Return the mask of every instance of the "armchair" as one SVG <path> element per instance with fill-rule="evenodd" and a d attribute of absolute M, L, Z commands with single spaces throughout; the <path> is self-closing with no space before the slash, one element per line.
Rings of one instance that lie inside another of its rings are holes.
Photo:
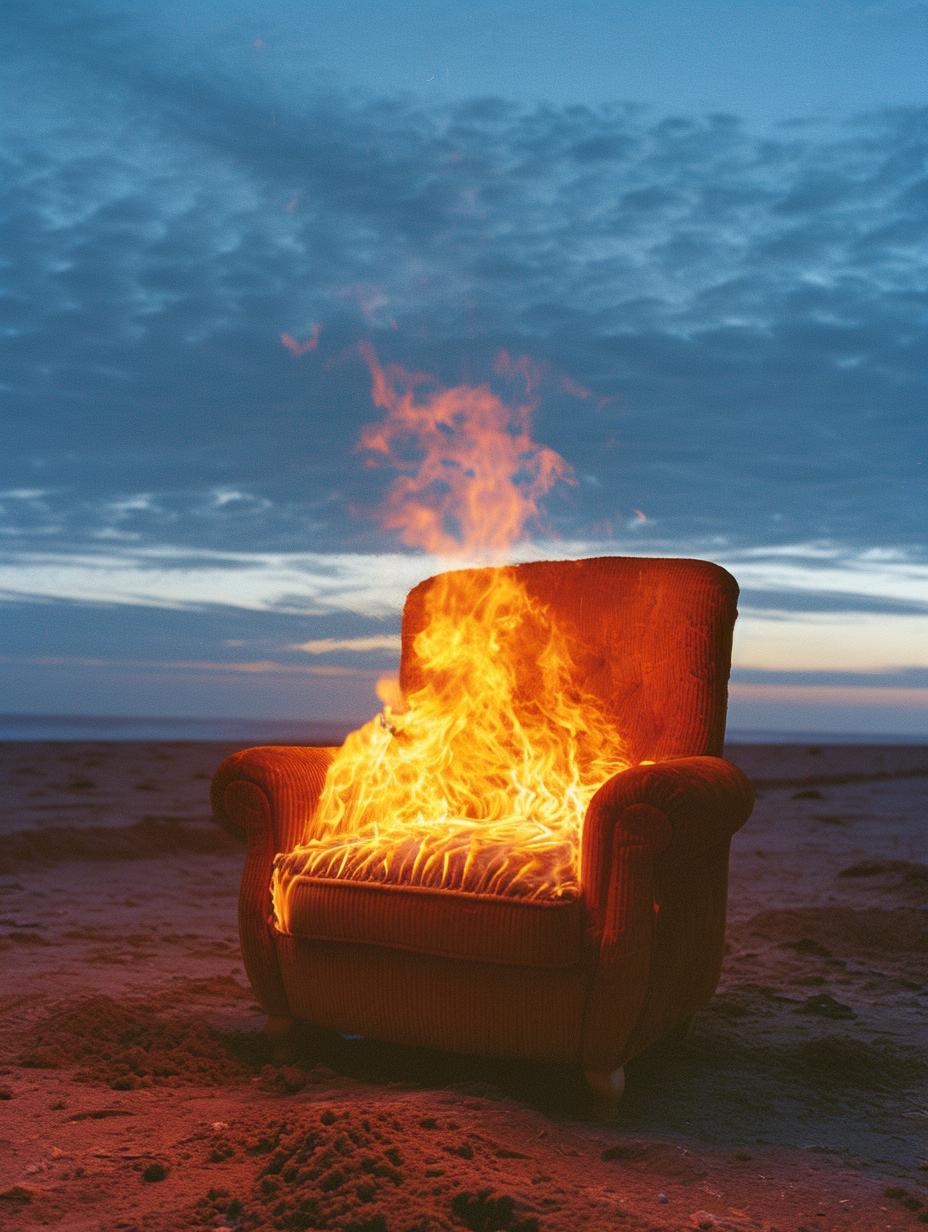
<path fill-rule="evenodd" d="M 599 1116 L 612 1116 L 622 1091 L 624 1063 L 682 1027 L 714 993 L 722 961 L 730 839 L 751 813 L 753 792 L 744 774 L 721 756 L 738 585 L 724 569 L 702 561 L 668 559 L 603 558 L 572 562 L 535 562 L 508 569 L 572 636 L 575 670 L 622 732 L 630 765 L 596 790 L 583 819 L 579 852 L 580 893 L 563 899 L 527 899 L 327 876 L 308 876 L 294 880 L 285 923 L 275 916 L 271 886 L 275 858 L 306 841 L 335 749 L 263 747 L 234 754 L 219 767 L 211 786 L 216 821 L 248 843 L 239 910 L 243 957 L 252 986 L 268 1017 L 268 1034 L 282 1043 L 296 1017 L 346 1033 L 455 1051 L 563 1062 L 582 1067 Z M 414 639 L 427 624 L 436 578 L 412 590 L 404 608 L 400 687 L 407 696 L 423 682 Z"/>

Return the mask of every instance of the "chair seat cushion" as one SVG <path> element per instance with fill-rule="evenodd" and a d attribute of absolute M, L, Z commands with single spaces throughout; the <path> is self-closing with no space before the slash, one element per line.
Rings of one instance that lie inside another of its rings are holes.
<path fill-rule="evenodd" d="M 388 842 L 372 828 L 310 841 L 275 857 L 275 876 L 283 886 L 295 875 L 458 891 L 471 894 L 536 899 L 574 898 L 579 896 L 575 846 L 568 837 L 553 836 L 549 825 L 510 818 L 494 822 L 454 819 L 439 823 L 420 820 L 404 822 L 402 835 L 391 834 Z"/>
<path fill-rule="evenodd" d="M 344 880 L 304 875 L 293 876 L 286 885 L 287 923 L 286 932 L 297 937 L 365 943 L 448 957 L 533 967 L 567 967 L 583 959 L 586 911 L 580 898 L 532 900 L 378 882 Z"/>

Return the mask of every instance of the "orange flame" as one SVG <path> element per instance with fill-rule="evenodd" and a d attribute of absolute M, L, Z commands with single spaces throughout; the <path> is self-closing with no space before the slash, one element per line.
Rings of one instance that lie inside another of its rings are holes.
<path fill-rule="evenodd" d="M 311 336 L 303 342 L 298 341 L 287 333 L 281 333 L 281 341 L 294 355 L 298 357 L 315 349 L 317 345 L 321 328 L 321 324 L 314 324 Z"/>
<path fill-rule="evenodd" d="M 545 606 L 527 593 L 510 568 L 442 573 L 428 592 L 425 620 L 411 647 L 424 683 L 404 697 L 392 679 L 377 682 L 384 714 L 350 735 L 333 761 L 304 845 L 276 860 L 273 888 L 277 922 L 288 930 L 290 887 L 302 876 L 355 879 L 534 898 L 573 897 L 579 892 L 578 856 L 580 832 L 587 805 L 599 785 L 628 764 L 621 737 L 598 701 L 577 685 L 569 634 L 554 622 Z M 380 364 L 371 346 L 361 350 L 373 376 L 373 401 L 388 412 L 382 422 L 364 429 L 360 445 L 402 472 L 389 489 L 382 520 L 409 545 L 440 552 L 501 552 L 540 520 L 539 498 L 571 470 L 562 457 L 531 439 L 531 405 L 507 406 L 487 386 L 441 389 L 417 398 L 426 377 Z M 530 378 L 530 369 L 520 361 L 511 368 Z"/>
<path fill-rule="evenodd" d="M 531 440 L 531 418 L 535 403 L 508 407 L 488 386 L 443 388 L 418 399 L 415 391 L 430 378 L 392 365 L 384 369 L 369 343 L 359 346 L 373 376 L 373 402 L 389 413 L 381 423 L 368 426 L 362 433 L 361 446 L 376 455 L 367 465 L 385 463 L 404 472 L 391 484 L 381 516 L 384 527 L 399 530 L 403 543 L 442 555 L 485 552 L 500 554 L 524 537 L 527 524 L 540 522 L 538 499 L 559 480 L 572 481 L 571 468 L 559 454 Z"/>

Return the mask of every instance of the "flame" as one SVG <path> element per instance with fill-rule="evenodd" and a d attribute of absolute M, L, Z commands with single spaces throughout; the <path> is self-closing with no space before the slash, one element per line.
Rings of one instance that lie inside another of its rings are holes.
<path fill-rule="evenodd" d="M 578 685 L 571 632 L 558 625 L 545 605 L 528 593 L 511 567 L 444 572 L 427 591 L 425 620 L 412 645 L 422 684 L 404 696 L 394 679 L 378 681 L 383 714 L 349 736 L 330 767 L 306 843 L 276 859 L 273 885 L 275 913 L 280 928 L 289 930 L 290 890 L 299 876 L 365 880 L 531 898 L 573 898 L 579 893 L 578 844 L 587 804 L 599 785 L 628 764 L 621 737 L 600 701 Z M 571 472 L 563 457 L 531 440 L 531 405 L 508 407 L 487 386 L 440 389 L 417 398 L 426 377 L 379 364 L 372 348 L 365 347 L 376 404 L 388 412 L 382 421 L 365 429 L 360 441 L 378 464 L 388 463 L 402 472 L 389 489 L 382 520 L 408 544 L 440 552 L 501 552 L 540 519 L 539 497 Z"/>
<path fill-rule="evenodd" d="M 384 369 L 369 343 L 359 346 L 372 374 L 374 404 L 388 411 L 386 419 L 363 430 L 360 445 L 374 454 L 367 465 L 388 464 L 402 472 L 389 488 L 381 519 L 386 528 L 399 530 L 403 543 L 443 555 L 484 553 L 501 554 L 525 536 L 527 525 L 541 523 L 538 500 L 559 480 L 572 481 L 571 468 L 559 454 L 531 440 L 531 418 L 535 403 L 508 407 L 488 386 L 443 388 L 419 399 L 415 391 L 430 378 L 392 365 Z"/>
<path fill-rule="evenodd" d="M 313 326 L 311 336 L 302 343 L 287 333 L 281 333 L 281 341 L 294 355 L 298 357 L 315 349 L 318 343 L 321 325 L 317 323 Z M 286 208 L 291 209 L 295 202 L 293 202 Z"/>

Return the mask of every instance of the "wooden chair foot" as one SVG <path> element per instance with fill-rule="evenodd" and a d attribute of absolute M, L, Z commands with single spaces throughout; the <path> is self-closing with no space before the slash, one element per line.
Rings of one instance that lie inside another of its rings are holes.
<path fill-rule="evenodd" d="M 589 1105 L 593 1120 L 608 1121 L 615 1118 L 625 1085 L 624 1068 L 620 1067 L 612 1072 L 588 1069 L 584 1071 L 590 1095 Z"/>
<path fill-rule="evenodd" d="M 284 1017 L 268 1016 L 265 1028 L 265 1034 L 271 1045 L 272 1062 L 279 1064 L 292 1060 L 295 1054 L 295 1047 L 293 1037 L 293 1028 L 295 1020 L 291 1017 Z"/>

